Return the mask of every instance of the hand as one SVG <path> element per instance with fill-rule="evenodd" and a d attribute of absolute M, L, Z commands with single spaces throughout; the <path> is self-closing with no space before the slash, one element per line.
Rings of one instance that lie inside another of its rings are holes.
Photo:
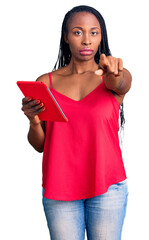
<path fill-rule="evenodd" d="M 36 125 L 40 123 L 40 120 L 38 116 L 39 113 L 45 110 L 45 108 L 43 104 L 43 103 L 40 102 L 40 100 L 32 100 L 32 98 L 28 97 L 26 97 L 22 99 L 22 107 L 21 109 L 28 118 L 32 124 Z"/>
<path fill-rule="evenodd" d="M 120 76 L 123 70 L 123 63 L 122 59 L 113 57 L 111 56 L 106 56 L 105 54 L 101 54 L 100 58 L 99 67 L 100 65 L 101 69 L 95 71 L 95 74 L 100 75 L 100 76 L 103 75 L 107 76 L 112 75 L 115 77 L 118 76 Z"/>

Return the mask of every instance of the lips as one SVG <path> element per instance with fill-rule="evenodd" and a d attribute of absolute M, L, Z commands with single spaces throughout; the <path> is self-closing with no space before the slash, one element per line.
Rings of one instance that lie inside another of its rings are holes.
<path fill-rule="evenodd" d="M 80 54 L 83 55 L 91 55 L 93 51 L 92 49 L 88 48 L 84 48 L 80 50 Z"/>
<path fill-rule="evenodd" d="M 89 48 L 84 48 L 80 50 L 80 52 L 89 51 L 91 51 L 92 53 L 93 50 Z"/>

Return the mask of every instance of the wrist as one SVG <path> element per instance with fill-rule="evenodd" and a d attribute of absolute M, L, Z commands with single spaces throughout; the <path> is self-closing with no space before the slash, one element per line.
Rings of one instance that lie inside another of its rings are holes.
<path fill-rule="evenodd" d="M 31 121 L 29 123 L 31 128 L 32 127 L 36 127 L 40 125 L 40 120 L 39 122 L 35 122 Z"/>
<path fill-rule="evenodd" d="M 104 78 L 106 87 L 109 89 L 114 91 L 114 90 L 118 89 L 121 84 L 123 80 L 123 73 L 122 71 L 119 75 L 109 74 L 105 74 Z"/>

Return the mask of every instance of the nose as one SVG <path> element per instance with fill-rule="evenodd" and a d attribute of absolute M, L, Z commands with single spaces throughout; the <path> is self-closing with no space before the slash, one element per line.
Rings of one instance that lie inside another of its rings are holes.
<path fill-rule="evenodd" d="M 90 37 L 88 33 L 84 34 L 84 36 L 82 40 L 82 44 L 85 45 L 91 45 L 91 42 Z"/>

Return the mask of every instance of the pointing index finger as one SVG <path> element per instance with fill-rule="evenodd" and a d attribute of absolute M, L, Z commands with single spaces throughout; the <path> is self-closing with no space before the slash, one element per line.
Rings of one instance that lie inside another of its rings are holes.
<path fill-rule="evenodd" d="M 105 68 L 110 65 L 109 64 L 109 63 L 107 58 L 105 54 L 104 53 L 100 55 L 100 61 L 99 66 L 100 64 L 101 68 Z"/>

